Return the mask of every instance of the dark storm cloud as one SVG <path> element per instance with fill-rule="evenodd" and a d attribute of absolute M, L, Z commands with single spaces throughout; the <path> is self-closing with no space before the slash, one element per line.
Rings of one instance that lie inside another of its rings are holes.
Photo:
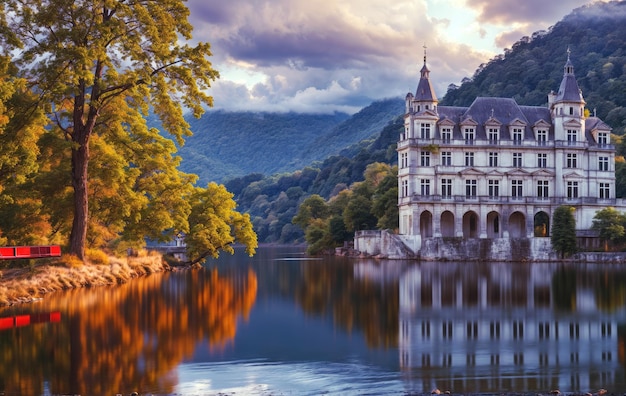
<path fill-rule="evenodd" d="M 273 2 L 255 0 L 249 1 L 235 0 L 226 2 L 210 0 L 189 2 L 192 23 L 203 31 L 202 36 L 216 47 L 235 58 L 262 66 L 285 64 L 291 64 L 295 67 L 315 67 L 330 69 L 358 66 L 370 62 L 374 58 L 388 56 L 393 47 L 398 50 L 409 45 L 405 30 L 411 25 L 399 26 L 375 22 L 373 16 L 355 17 L 340 7 L 334 1 L 314 2 L 278 0 Z"/>

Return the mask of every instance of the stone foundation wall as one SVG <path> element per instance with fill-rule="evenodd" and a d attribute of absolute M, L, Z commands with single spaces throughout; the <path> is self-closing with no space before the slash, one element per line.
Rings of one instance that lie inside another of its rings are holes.
<path fill-rule="evenodd" d="M 469 260 L 500 261 L 549 261 L 557 259 L 556 253 L 552 251 L 550 238 L 514 238 L 474 239 L 433 237 L 423 239 L 393 234 L 387 231 L 360 231 L 355 235 L 354 249 L 363 254 L 369 256 L 376 256 L 394 259 L 416 258 L 426 260 L 464 261 Z"/>
<path fill-rule="evenodd" d="M 420 240 L 413 238 L 402 238 L 403 236 L 390 233 L 389 231 L 383 230 L 374 230 L 370 231 L 358 231 L 355 236 L 354 243 L 354 249 L 362 254 L 369 256 L 378 256 L 393 259 L 400 259 L 415 258 L 417 249 L 420 244 Z"/>
<path fill-rule="evenodd" d="M 555 259 L 556 255 L 552 250 L 549 238 L 507 238 L 485 239 L 443 238 L 428 238 L 423 241 L 420 258 L 426 260 L 450 260 L 454 261 L 473 260 L 496 261 L 545 261 Z"/>

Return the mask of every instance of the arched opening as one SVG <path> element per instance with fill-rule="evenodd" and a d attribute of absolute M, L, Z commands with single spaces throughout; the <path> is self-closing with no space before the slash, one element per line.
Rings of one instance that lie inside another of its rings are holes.
<path fill-rule="evenodd" d="M 497 238 L 501 237 L 500 215 L 497 212 L 493 211 L 487 214 L 487 238 Z"/>
<path fill-rule="evenodd" d="M 509 234 L 511 238 L 518 238 L 526 236 L 525 227 L 525 216 L 521 212 L 517 211 L 512 213 L 509 219 Z"/>
<path fill-rule="evenodd" d="M 474 211 L 470 211 L 465 213 L 463 217 L 463 238 L 478 238 L 478 216 Z"/>
<path fill-rule="evenodd" d="M 420 216 L 420 233 L 422 237 L 422 238 L 431 237 L 433 236 L 432 218 L 432 214 L 428 211 L 424 211 Z"/>
<path fill-rule="evenodd" d="M 442 237 L 455 237 L 454 220 L 454 216 L 452 212 L 448 211 L 444 211 L 441 215 L 441 225 L 440 223 Z"/>
<path fill-rule="evenodd" d="M 549 215 L 545 212 L 541 211 L 534 215 L 534 237 L 548 237 L 550 228 L 549 225 Z"/>

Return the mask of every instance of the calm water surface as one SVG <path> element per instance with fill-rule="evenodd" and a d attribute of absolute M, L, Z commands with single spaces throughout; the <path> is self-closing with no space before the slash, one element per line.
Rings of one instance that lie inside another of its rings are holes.
<path fill-rule="evenodd" d="M 0 395 L 94 395 L 139 394 L 227 395 L 408 394 L 430 393 L 432 389 L 450 390 L 453 394 L 522 392 L 545 393 L 558 388 L 564 393 L 594 392 L 603 387 L 611 393 L 626 393 L 626 266 L 499 263 L 426 263 L 336 258 L 310 259 L 298 248 L 262 248 L 253 259 L 240 252 L 209 263 L 204 269 L 152 275 L 126 285 L 56 293 L 39 302 L 0 310 Z"/>

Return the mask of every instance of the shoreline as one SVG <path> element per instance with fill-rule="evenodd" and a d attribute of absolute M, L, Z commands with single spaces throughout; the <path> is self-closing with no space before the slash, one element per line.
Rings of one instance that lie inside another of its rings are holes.
<path fill-rule="evenodd" d="M 81 288 L 116 285 L 126 283 L 132 279 L 160 272 L 171 271 L 178 267 L 173 267 L 164 260 L 161 254 L 149 253 L 143 256 L 123 258 L 109 257 L 109 264 L 84 264 L 76 266 L 68 266 L 62 259 L 49 260 L 29 267 L 0 270 L 0 309 L 14 305 L 34 302 L 53 292 Z"/>

